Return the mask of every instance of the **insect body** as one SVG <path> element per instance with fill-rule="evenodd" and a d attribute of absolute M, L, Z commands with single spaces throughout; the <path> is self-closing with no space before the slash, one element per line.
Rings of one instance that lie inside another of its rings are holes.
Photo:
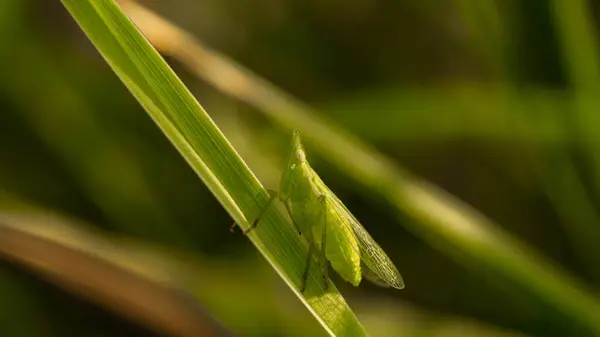
<path fill-rule="evenodd" d="M 327 288 L 328 270 L 327 260 L 331 263 L 334 270 L 345 280 L 357 287 L 363 276 L 376 284 L 402 289 L 404 285 L 403 279 L 394 265 L 384 252 L 343 204 L 325 184 L 309 164 L 306 159 L 306 154 L 298 132 L 294 130 L 292 143 L 286 167 L 280 182 L 279 191 L 271 193 L 271 198 L 266 206 L 249 228 L 244 233 L 250 232 L 257 226 L 262 216 L 275 197 L 285 205 L 294 225 L 300 234 L 305 233 L 309 244 L 309 251 L 303 276 L 303 281 L 301 291 L 304 292 L 311 262 L 315 253 L 322 268 L 325 287 Z"/>

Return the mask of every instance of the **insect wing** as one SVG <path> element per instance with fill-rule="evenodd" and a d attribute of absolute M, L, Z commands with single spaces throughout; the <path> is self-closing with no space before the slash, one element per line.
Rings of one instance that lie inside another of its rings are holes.
<path fill-rule="evenodd" d="M 384 283 L 392 287 L 400 289 L 404 288 L 404 282 L 399 272 L 393 263 L 377 243 L 372 238 L 368 233 L 337 197 L 327 187 L 327 201 L 329 204 L 329 209 L 332 214 L 338 221 L 338 223 L 354 233 L 358 242 L 362 263 L 371 270 L 362 273 L 366 278 L 377 284 Z"/>
<path fill-rule="evenodd" d="M 389 288 L 390 286 L 387 282 L 382 279 L 369 268 L 366 266 L 364 262 L 361 262 L 361 264 L 362 276 L 371 282 L 381 287 L 384 287 Z"/>

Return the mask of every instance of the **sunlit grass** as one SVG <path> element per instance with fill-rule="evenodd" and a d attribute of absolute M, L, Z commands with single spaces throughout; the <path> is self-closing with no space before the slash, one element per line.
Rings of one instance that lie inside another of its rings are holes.
<path fill-rule="evenodd" d="M 255 217 L 267 201 L 267 193 L 203 109 L 162 59 L 112 1 L 108 0 L 73 1 L 65 0 L 64 4 L 99 51 L 132 93 L 180 152 L 236 222 L 244 228 L 248 226 L 248 218 Z M 260 227 L 248 237 L 299 298 L 310 310 L 328 332 L 347 336 L 364 335 L 364 330 L 332 283 L 325 292 L 317 270 L 311 272 L 305 294 L 300 293 L 301 276 L 307 252 L 306 244 L 294 233 L 291 226 L 280 213 L 270 212 L 262 219 Z"/>
<path fill-rule="evenodd" d="M 154 44 L 166 54 L 176 57 L 197 75 L 224 92 L 255 107 L 283 128 L 300 130 L 306 137 L 307 143 L 311 143 L 330 162 L 368 188 L 385 198 L 398 213 L 401 220 L 407 213 L 414 221 L 399 221 L 426 241 L 462 263 L 487 267 L 500 275 L 502 279 L 516 284 L 537 296 L 538 300 L 549 305 L 566 314 L 574 321 L 586 326 L 592 331 L 600 333 L 600 322 L 596 318 L 600 305 L 598 301 L 581 282 L 555 265 L 529 245 L 520 241 L 474 209 L 446 192 L 399 167 L 388 158 L 330 121 L 319 116 L 313 109 L 226 57 L 197 42 L 195 38 L 142 7 L 131 2 L 124 2 L 126 10 Z"/>
<path fill-rule="evenodd" d="M 0 3 L 0 30 L 6 40 L 1 75 L 7 112 L 0 119 L 7 140 L 1 145 L 0 186 L 93 221 L 96 228 L 105 227 L 146 240 L 159 267 L 145 274 L 146 260 L 137 259 L 137 247 L 101 231 L 85 232 L 85 224 L 65 222 L 71 229 L 43 219 L 35 229 L 21 218 L 10 231 L 0 222 L 0 257 L 10 261 L 0 273 L 5 311 L 0 330 L 40 336 L 45 332 L 23 319 L 49 326 L 73 312 L 57 312 L 42 292 L 20 279 L 30 273 L 138 323 L 163 332 L 161 324 L 184 318 L 138 320 L 126 306 L 105 305 L 110 296 L 127 296 L 102 280 L 90 279 L 60 259 L 50 260 L 58 250 L 26 250 L 29 240 L 41 236 L 62 252 L 70 247 L 72 255 L 96 254 L 105 262 L 145 275 L 150 283 L 184 290 L 228 327 L 242 335 L 262 335 L 271 331 L 333 333 L 340 335 L 363 333 L 362 323 L 371 335 L 495 335 L 495 329 L 468 328 L 466 317 L 439 317 L 432 312 L 441 310 L 529 332 L 544 335 L 548 325 L 576 334 L 584 330 L 599 335 L 599 304 L 594 285 L 600 275 L 600 233 L 597 195 L 600 172 L 596 145 L 600 128 L 595 95 L 600 77 L 593 4 L 584 0 L 554 0 L 542 3 L 463 0 L 440 7 L 426 2 L 400 6 L 419 7 L 415 18 L 390 29 L 411 30 L 434 39 L 423 41 L 404 40 L 388 45 L 383 31 L 381 50 L 366 48 L 339 64 L 364 64 L 395 76 L 374 73 L 358 88 L 318 64 L 348 47 L 318 45 L 322 37 L 301 36 L 303 43 L 282 54 L 268 32 L 293 42 L 312 15 L 284 23 L 292 32 L 281 31 L 276 19 L 256 31 L 251 22 L 240 20 L 249 33 L 232 45 L 229 30 L 210 31 L 237 16 L 229 3 L 209 2 L 206 12 L 188 12 L 197 26 L 185 26 L 236 57 L 232 60 L 141 6 L 172 6 L 164 2 L 118 1 L 158 51 L 181 63 L 214 88 L 191 84 L 217 123 L 219 131 L 182 85 L 109 0 L 64 0 L 109 64 L 158 125 L 158 130 L 136 106 L 114 77 L 85 42 L 72 43 L 60 28 L 41 34 L 31 27 L 28 1 L 10 0 Z M 370 202 L 351 208 L 387 222 L 365 221 L 365 228 L 384 231 L 388 239 L 381 242 L 408 281 L 406 291 L 348 287 L 348 301 L 361 319 L 360 324 L 336 290 L 325 295 L 319 287 L 320 274 L 313 275 L 314 287 L 305 299 L 297 290 L 307 248 L 276 211 L 250 239 L 269 263 L 258 254 L 232 252 L 230 242 L 244 242 L 233 250 L 249 248 L 244 235 L 227 233 L 229 223 L 212 195 L 243 228 L 267 200 L 261 185 L 276 189 L 284 154 L 276 148 L 292 128 L 301 130 L 320 173 L 348 187 Z M 442 171 L 473 170 L 473 163 L 438 156 L 431 147 L 453 157 L 456 143 L 476 150 L 465 155 L 485 156 L 484 178 L 465 176 L 447 188 L 482 209 L 471 206 L 398 164 L 416 149 L 420 158 L 406 161 L 416 169 L 432 156 L 432 178 L 445 182 Z M 315 72 L 308 76 L 317 88 L 336 82 L 336 90 L 323 92 L 314 108 L 281 89 L 281 78 L 294 82 L 292 92 L 309 98 L 306 79 L 296 73 L 256 73 L 258 61 L 279 65 L 285 58 Z M 344 20 L 357 17 L 366 22 L 383 22 L 387 5 L 371 2 L 363 13 L 302 3 L 339 32 L 350 26 Z M 216 246 L 231 255 L 196 272 L 192 265 L 179 266 L 188 256 L 163 261 L 159 243 L 181 244 L 193 260 Z M 421 252 L 432 248 L 469 269 L 459 269 L 443 257 L 434 260 L 452 269 L 447 278 L 423 279 L 431 270 Z M 206 190 L 162 138 L 163 131 L 214 194 L 201 198 Z M 423 61 L 379 63 L 394 52 L 423 53 Z M 523 68 L 545 47 L 540 63 L 549 77 Z M 88 296 L 64 281 L 96 284 L 98 296 Z M 461 277 L 471 285 L 485 284 L 485 292 L 451 289 Z M 374 34 L 370 27 L 357 27 L 351 48 L 361 48 L 365 34 Z M 20 201 L 0 192 L 1 215 Z M 408 309 L 407 296 L 413 304 L 431 303 L 424 317 Z M 519 185 L 496 191 L 488 175 Z M 449 76 L 435 64 L 425 72 L 420 68 L 438 60 L 455 68 Z M 298 9 L 284 1 L 280 8 L 279 20 Z M 441 55 L 429 56 L 420 43 L 440 46 Z M 97 274 L 103 265 L 90 261 L 80 270 Z M 347 67 L 344 74 L 358 78 L 371 71 Z M 538 251 L 542 249 L 569 265 L 560 266 Z M 226 15 L 202 22 L 216 7 Z M 178 20 L 187 8 L 169 8 Z M 313 314 L 325 326 L 306 324 Z M 45 38 L 62 39 L 53 50 Z M 251 54 L 252 70 L 241 67 Z M 417 31 L 422 23 L 434 34 Z M 490 299 L 506 295 L 498 306 Z M 398 70 L 417 69 L 406 77 Z M 275 86 L 263 77 L 278 78 Z M 303 59 L 308 50 L 316 59 Z M 215 88 L 235 99 L 223 98 Z M 240 153 L 253 172 L 235 154 Z M 249 4 L 237 5 L 242 13 Z M 216 213 L 201 210 L 211 206 Z"/>

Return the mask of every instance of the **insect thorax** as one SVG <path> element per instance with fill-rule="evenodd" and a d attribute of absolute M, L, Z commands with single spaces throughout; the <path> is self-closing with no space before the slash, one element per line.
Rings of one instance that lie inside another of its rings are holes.
<path fill-rule="evenodd" d="M 280 189 L 284 200 L 289 200 L 292 215 L 300 228 L 304 231 L 308 231 L 316 221 L 321 220 L 316 218 L 321 212 L 322 205 L 319 198 L 320 193 L 318 187 L 314 182 L 314 177 L 318 177 L 307 163 L 303 163 L 292 169 L 288 170 L 282 180 Z"/>

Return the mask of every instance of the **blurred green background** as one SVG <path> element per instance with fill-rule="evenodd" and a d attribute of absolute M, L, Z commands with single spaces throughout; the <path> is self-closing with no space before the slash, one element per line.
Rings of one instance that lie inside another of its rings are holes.
<path fill-rule="evenodd" d="M 600 278 L 600 202 L 600 108 L 600 60 L 597 52 L 599 3 L 589 1 L 415 1 L 171 0 L 147 0 L 139 2 L 317 109 L 322 114 L 396 160 L 400 164 L 464 200 L 584 282 L 593 293 Z M 203 274 L 186 286 L 210 315 L 237 334 L 253 336 L 308 336 L 325 334 L 243 235 L 228 232 L 231 219 L 117 78 L 58 1 L 5 0 L 0 2 L 0 205 L 5 210 L 19 209 L 23 203 L 79 219 L 104 235 L 133 238 L 156 249 L 193 257 Z M 591 333 L 521 289 L 502 282 L 485 266 L 461 266 L 398 225 L 396 216 L 383 201 L 353 182 L 309 149 L 309 156 L 319 174 L 385 249 L 405 277 L 407 288 L 399 292 L 364 283 L 356 289 L 333 278 L 369 332 L 379 336 L 587 336 Z M 0 261 L 0 336 L 152 336 L 160 334 L 38 277 L 35 272 L 9 260 Z M 166 58 L 265 185 L 275 189 L 290 135 L 252 108 L 226 96 L 188 72 L 175 60 Z"/>

